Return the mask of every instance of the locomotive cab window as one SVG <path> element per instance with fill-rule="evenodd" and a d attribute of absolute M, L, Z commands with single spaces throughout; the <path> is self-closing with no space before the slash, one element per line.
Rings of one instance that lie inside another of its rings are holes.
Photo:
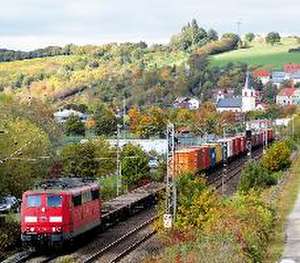
<path fill-rule="evenodd" d="M 47 197 L 47 206 L 50 207 L 62 207 L 62 197 L 58 195 L 50 195 L 48 196 Z"/>
<path fill-rule="evenodd" d="M 27 206 L 30 207 L 40 207 L 41 205 L 41 196 L 39 195 L 31 195 L 27 197 Z"/>
<path fill-rule="evenodd" d="M 76 208 L 76 206 L 80 206 L 82 203 L 82 196 L 80 195 L 76 195 L 78 196 L 73 196 L 72 201 L 73 199 L 73 204 Z"/>
<path fill-rule="evenodd" d="M 92 199 L 93 200 L 99 199 L 100 195 L 99 193 L 99 189 L 95 190 L 93 190 L 91 191 Z"/>

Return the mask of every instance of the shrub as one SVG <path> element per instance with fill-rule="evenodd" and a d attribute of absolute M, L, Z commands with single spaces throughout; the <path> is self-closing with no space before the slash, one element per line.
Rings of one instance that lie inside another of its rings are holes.
<path fill-rule="evenodd" d="M 65 131 L 66 135 L 70 136 L 71 135 L 84 135 L 85 133 L 85 127 L 84 125 L 81 121 L 79 117 L 73 114 L 72 114 L 68 119 L 65 124 Z"/>
<path fill-rule="evenodd" d="M 266 151 L 266 152 L 262 159 L 262 166 L 270 172 L 276 172 L 284 169 L 290 166 L 290 159 L 291 151 L 290 144 L 286 141 L 280 141 L 275 143 Z"/>
<path fill-rule="evenodd" d="M 263 188 L 269 186 L 274 185 L 277 183 L 277 179 L 265 168 L 259 163 L 253 162 L 249 162 L 245 168 L 242 172 L 239 186 L 239 190 L 244 191 L 248 191 L 253 188 Z"/>
<path fill-rule="evenodd" d="M 6 253 L 8 250 L 13 248 L 18 244 L 20 236 L 20 226 L 17 222 L 10 220 L 4 223 L 1 223 L 0 228 L 0 259 L 6 256 Z"/>

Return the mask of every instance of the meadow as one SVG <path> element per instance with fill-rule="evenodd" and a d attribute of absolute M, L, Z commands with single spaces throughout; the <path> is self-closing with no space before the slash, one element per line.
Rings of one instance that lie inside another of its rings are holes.
<path fill-rule="evenodd" d="M 235 63 L 239 62 L 248 64 L 249 66 L 258 67 L 263 67 L 269 69 L 281 69 L 284 64 L 289 63 L 300 63 L 300 53 L 290 53 L 287 51 L 291 48 L 295 48 L 300 46 L 300 43 L 294 38 L 283 38 L 280 44 L 277 44 L 273 46 L 257 40 L 250 44 L 249 48 L 235 50 L 233 51 L 217 55 L 211 57 L 211 61 L 212 65 L 217 66 L 223 66 L 231 62 Z"/>

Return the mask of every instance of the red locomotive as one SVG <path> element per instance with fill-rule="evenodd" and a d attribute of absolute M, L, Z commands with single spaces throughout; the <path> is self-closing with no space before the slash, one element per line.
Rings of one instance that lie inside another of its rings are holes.
<path fill-rule="evenodd" d="M 71 240 L 77 236 L 100 225 L 101 221 L 101 203 L 98 183 L 90 179 L 70 178 L 60 178 L 62 179 L 49 180 L 39 183 L 34 190 L 28 191 L 23 194 L 21 212 L 21 236 L 22 242 L 31 246 L 42 245 L 47 245 L 51 246 L 60 245 L 66 241 Z"/>

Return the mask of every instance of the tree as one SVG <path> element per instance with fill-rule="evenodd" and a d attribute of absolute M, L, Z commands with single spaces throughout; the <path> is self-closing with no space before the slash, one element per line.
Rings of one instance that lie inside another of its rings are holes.
<path fill-rule="evenodd" d="M 0 114 L 0 129 L 4 129 L 5 133 L 0 134 L 0 195 L 11 194 L 20 197 L 24 191 L 32 187 L 36 179 L 37 180 L 46 177 L 51 160 L 51 151 L 49 138 L 45 132 L 44 132 L 32 122 L 23 118 L 16 118 L 6 117 Z M 44 156 L 50 156 L 46 159 L 40 158 Z"/>
<path fill-rule="evenodd" d="M 65 124 L 65 132 L 67 136 L 74 135 L 79 135 L 83 136 L 85 133 L 85 127 L 81 120 L 79 116 L 72 114 L 67 120 Z"/>
<path fill-rule="evenodd" d="M 125 181 L 127 183 L 128 187 L 131 187 L 138 184 L 142 179 L 148 178 L 150 169 L 148 165 L 149 159 L 147 155 L 140 146 L 136 146 L 131 144 L 128 144 L 123 147 L 121 154 L 121 157 L 122 177 Z"/>
<path fill-rule="evenodd" d="M 135 128 L 134 133 L 143 138 L 148 138 L 152 136 L 157 136 L 162 137 L 164 134 L 166 127 L 166 122 L 167 118 L 166 114 L 161 108 L 155 107 L 153 106 L 145 111 L 139 115 L 137 119 L 137 123 L 135 124 Z M 131 112 L 131 117 L 133 117 L 133 112 Z"/>
<path fill-rule="evenodd" d="M 280 42 L 281 40 L 280 34 L 277 32 L 270 32 L 266 37 L 266 43 L 273 45 Z"/>
<path fill-rule="evenodd" d="M 63 175 L 68 176 L 94 177 L 98 177 L 111 175 L 115 173 L 116 169 L 116 160 L 115 149 L 110 146 L 104 139 L 100 139 L 95 141 L 90 141 L 86 143 L 80 144 L 74 144 L 66 145 L 62 150 L 60 155 L 60 159 L 63 165 Z"/>
<path fill-rule="evenodd" d="M 276 99 L 276 95 L 278 94 L 278 90 L 276 86 L 271 83 L 267 83 L 267 85 L 263 88 L 262 93 L 262 100 L 265 102 L 270 103 L 274 103 Z"/>
<path fill-rule="evenodd" d="M 214 41 L 218 40 L 218 35 L 217 31 L 213 29 L 209 29 L 207 33 L 207 39 L 210 41 Z"/>
<path fill-rule="evenodd" d="M 117 129 L 117 119 L 115 114 L 112 110 L 107 108 L 105 105 L 101 104 L 97 108 L 94 115 L 94 118 L 96 122 L 95 129 L 95 131 L 97 135 L 105 135 L 109 136 L 115 133 Z"/>
<path fill-rule="evenodd" d="M 251 42 L 254 40 L 255 36 L 255 34 L 253 33 L 247 33 L 245 36 L 246 41 Z"/>
<path fill-rule="evenodd" d="M 286 168 L 290 165 L 290 159 L 291 150 L 288 143 L 285 141 L 280 141 L 271 145 L 271 146 L 263 156 L 262 159 L 262 166 L 266 169 L 271 172 L 276 172 Z"/>

